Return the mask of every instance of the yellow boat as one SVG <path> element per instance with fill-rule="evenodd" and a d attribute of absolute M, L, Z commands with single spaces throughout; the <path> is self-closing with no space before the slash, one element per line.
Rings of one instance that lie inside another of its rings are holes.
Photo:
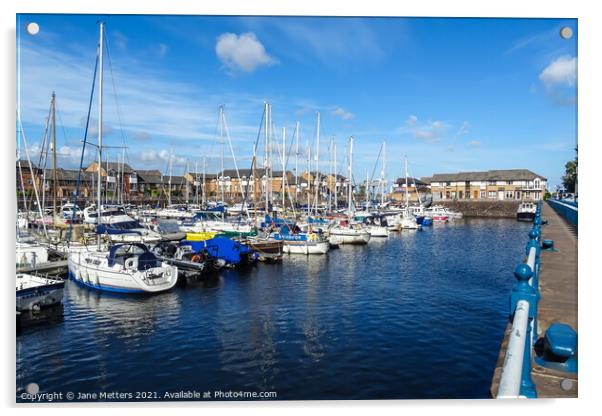
<path fill-rule="evenodd" d="M 205 241 L 213 238 L 220 233 L 214 232 L 194 232 L 192 233 L 186 233 L 186 240 L 191 241 Z"/>

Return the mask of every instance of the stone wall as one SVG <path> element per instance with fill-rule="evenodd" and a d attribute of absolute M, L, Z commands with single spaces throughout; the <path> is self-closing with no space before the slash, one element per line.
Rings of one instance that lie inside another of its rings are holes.
<path fill-rule="evenodd" d="M 459 211 L 463 213 L 465 217 L 478 217 L 501 218 L 516 218 L 516 214 L 520 201 L 481 200 L 466 200 L 464 201 L 436 201 L 435 204 L 439 205 L 443 205 L 454 211 Z"/>

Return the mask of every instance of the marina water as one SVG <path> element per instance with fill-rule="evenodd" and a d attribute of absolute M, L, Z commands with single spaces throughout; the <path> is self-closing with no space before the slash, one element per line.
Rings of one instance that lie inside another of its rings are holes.
<path fill-rule="evenodd" d="M 512 271 L 524 254 L 524 241 L 530 225 L 509 219 L 466 219 L 447 224 L 394 234 L 388 239 L 374 240 L 365 246 L 344 246 L 324 256 L 286 256 L 281 264 L 259 264 L 247 271 L 225 271 L 201 281 L 187 280 L 169 292 L 151 296 L 125 296 L 91 291 L 69 281 L 65 287 L 64 306 L 55 316 L 25 325 L 17 337 L 17 401 L 28 383 L 38 383 L 41 393 L 155 392 L 162 399 L 165 392 L 194 391 L 274 391 L 280 400 L 329 399 L 490 398 L 489 387 L 508 314 L 508 293 L 514 280 Z"/>

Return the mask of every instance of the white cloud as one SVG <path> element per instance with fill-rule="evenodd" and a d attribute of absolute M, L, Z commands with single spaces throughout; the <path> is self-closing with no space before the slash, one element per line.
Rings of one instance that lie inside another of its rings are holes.
<path fill-rule="evenodd" d="M 161 58 L 165 57 L 165 54 L 166 56 L 168 50 L 168 46 L 166 44 L 162 43 L 160 43 L 157 50 L 158 56 Z"/>
<path fill-rule="evenodd" d="M 447 126 L 442 122 L 437 120 L 432 122 L 424 123 L 420 123 L 418 117 L 414 115 L 410 115 L 406 121 L 405 126 L 402 130 L 408 131 L 417 139 L 433 143 L 439 142 Z"/>
<path fill-rule="evenodd" d="M 171 156 L 172 165 L 182 165 L 186 163 L 186 158 L 176 155 L 165 149 L 157 150 L 151 149 L 153 150 L 145 150 L 140 153 L 139 157 L 141 161 L 146 162 L 160 162 L 169 163 Z"/>
<path fill-rule="evenodd" d="M 479 147 L 481 146 L 481 142 L 476 140 L 472 140 L 467 143 L 467 145 L 474 148 Z"/>
<path fill-rule="evenodd" d="M 337 107 L 332 112 L 332 114 L 344 120 L 350 120 L 354 118 L 355 116 L 354 114 L 346 111 L 342 108 L 341 107 Z"/>
<path fill-rule="evenodd" d="M 251 72 L 262 66 L 268 66 L 277 63 L 277 60 L 269 55 L 262 44 L 256 37 L 254 33 L 250 32 L 238 35 L 233 33 L 225 33 L 219 36 L 215 47 L 216 53 L 221 62 L 227 67 L 232 70 L 237 70 L 245 72 Z"/>
<path fill-rule="evenodd" d="M 547 87 L 562 86 L 567 86 L 571 87 L 575 85 L 577 80 L 577 57 L 562 56 L 552 62 L 540 73 L 539 78 Z"/>

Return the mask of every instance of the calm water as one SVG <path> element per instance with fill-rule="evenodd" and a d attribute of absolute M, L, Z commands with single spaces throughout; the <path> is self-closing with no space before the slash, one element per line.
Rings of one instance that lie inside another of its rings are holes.
<path fill-rule="evenodd" d="M 228 271 L 202 282 L 189 280 L 170 292 L 153 296 L 126 297 L 91 291 L 68 282 L 65 289 L 64 316 L 39 325 L 25 327 L 17 337 L 17 396 L 31 381 L 40 385 L 40 392 L 156 392 L 158 396 L 182 390 L 211 391 L 275 391 L 279 399 L 489 398 L 488 390 L 507 316 L 508 295 L 513 281 L 512 269 L 521 259 L 530 224 L 509 220 L 473 219 L 401 234 L 362 247 L 344 246 L 326 256 L 287 256 L 281 264 L 260 264 L 246 273 Z"/>

